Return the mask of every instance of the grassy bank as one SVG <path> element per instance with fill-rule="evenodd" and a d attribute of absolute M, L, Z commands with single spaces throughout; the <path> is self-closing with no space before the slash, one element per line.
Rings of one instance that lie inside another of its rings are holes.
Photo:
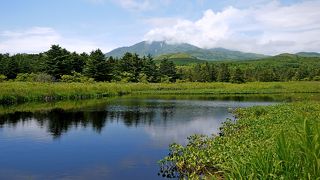
<path fill-rule="evenodd" d="M 29 102 L 20 104 L 10 105 L 11 106 L 4 105 L 0 105 L 0 116 L 2 115 L 11 114 L 17 112 L 28 112 L 32 113 L 39 112 L 47 112 L 51 111 L 55 109 L 70 110 L 79 110 L 92 107 L 98 108 L 96 107 L 104 107 L 110 102 L 114 100 L 116 98 L 109 98 L 107 99 L 97 99 L 77 100 L 56 101 L 54 102 Z"/>
<path fill-rule="evenodd" d="M 170 154 L 161 161 L 161 175 L 169 177 L 176 177 L 174 176 L 197 178 L 201 175 L 211 178 L 242 179 L 320 179 L 320 102 L 308 102 L 299 102 L 262 107 L 254 107 L 242 109 L 238 109 L 235 113 L 239 119 L 235 122 L 226 122 L 221 129 L 222 130 L 220 136 L 213 136 L 209 137 L 197 135 L 190 137 L 188 145 L 186 147 L 176 144 L 171 145 L 170 150 Z"/>
<path fill-rule="evenodd" d="M 143 95 L 129 95 L 118 97 L 118 96 L 99 99 L 70 100 L 66 100 L 47 102 L 28 102 L 19 104 L 9 105 L 0 105 L 0 115 L 8 114 L 18 112 L 32 112 L 30 113 L 39 112 L 43 112 L 50 111 L 55 109 L 72 110 L 80 110 L 86 108 L 95 107 L 93 108 L 101 107 L 105 107 L 111 103 L 119 101 L 126 99 L 139 99 L 143 100 L 148 99 L 154 99 L 173 100 L 171 99 L 180 100 L 195 100 L 218 101 L 240 101 L 271 102 L 287 102 L 298 101 L 301 99 L 309 99 L 316 100 L 320 101 L 320 96 L 317 97 L 309 94 L 300 94 L 297 96 L 279 94 L 263 95 L 258 94 L 256 95 L 201 95 L 203 94 L 197 95 L 155 95 L 145 94 Z"/>
<path fill-rule="evenodd" d="M 242 84 L 220 83 L 179 83 L 161 84 L 125 83 L 38 83 L 16 82 L 4 82 L 0 84 L 0 104 L 11 104 L 34 101 L 50 101 L 63 100 L 86 99 L 100 98 L 128 94 L 134 94 L 138 95 L 145 94 L 204 94 L 219 95 L 223 94 L 227 95 L 238 94 L 277 94 L 300 93 L 320 93 L 320 82 L 255 82 Z"/>

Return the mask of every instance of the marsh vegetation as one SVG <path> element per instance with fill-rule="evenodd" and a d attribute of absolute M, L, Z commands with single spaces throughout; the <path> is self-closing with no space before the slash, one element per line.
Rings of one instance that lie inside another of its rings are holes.
<path fill-rule="evenodd" d="M 320 82 L 305 82 L 254 82 L 242 84 L 222 83 L 197 83 L 193 82 L 187 83 L 105 83 L 101 82 L 93 83 L 53 83 L 19 82 L 6 82 L 0 83 L 0 104 L 13 104 L 33 101 L 48 102 L 62 100 L 93 99 L 98 99 L 115 96 L 119 96 L 131 94 L 133 95 L 154 94 L 152 95 L 161 94 L 189 95 L 191 94 L 224 95 L 249 94 L 253 95 L 264 94 L 282 94 L 286 96 L 290 96 L 299 98 L 302 94 L 311 94 L 309 95 L 320 93 Z"/>
<path fill-rule="evenodd" d="M 226 121 L 222 127 L 219 136 L 210 136 L 198 135 L 190 136 L 188 144 L 185 146 L 178 144 L 171 144 L 169 155 L 160 161 L 161 165 L 161 174 L 165 177 L 173 177 L 198 179 L 201 177 L 235 179 L 316 179 L 320 177 L 320 168 L 319 164 L 320 154 L 320 121 L 319 117 L 320 111 L 320 106 L 319 102 L 300 102 L 261 107 L 254 107 L 243 109 L 237 109 L 235 113 L 237 121 Z"/>

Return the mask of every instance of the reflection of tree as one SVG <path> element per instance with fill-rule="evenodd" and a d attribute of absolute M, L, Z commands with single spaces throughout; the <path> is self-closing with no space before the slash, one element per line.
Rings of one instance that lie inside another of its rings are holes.
<path fill-rule="evenodd" d="M 8 114 L 0 116 L 0 128 L 4 127 L 2 126 L 6 124 L 7 124 L 11 126 L 15 126 L 14 127 L 18 124 L 16 123 L 22 122 L 22 123 L 31 119 L 33 114 L 28 112 L 15 112 L 17 113 Z"/>
<path fill-rule="evenodd" d="M 175 109 L 175 106 L 166 106 L 162 107 L 162 112 L 161 114 L 164 122 L 166 125 L 166 123 L 168 119 L 168 117 L 173 117 Z"/>
<path fill-rule="evenodd" d="M 152 124 L 154 116 L 154 112 L 152 111 L 146 112 L 142 112 L 138 110 L 139 111 L 130 111 L 120 112 L 119 114 L 121 119 L 123 119 L 125 125 L 130 127 L 131 126 L 138 126 L 140 124 Z"/>
<path fill-rule="evenodd" d="M 17 112 L 10 114 L 5 115 L 0 117 L 0 129 L 3 125 L 8 124 L 15 127 L 18 123 L 22 123 L 31 120 L 35 120 L 38 124 L 40 128 L 46 128 L 51 135 L 55 138 L 59 137 L 64 133 L 68 132 L 72 127 L 84 127 L 91 126 L 96 132 L 100 132 L 104 126 L 107 118 L 107 112 L 103 111 L 94 112 L 74 111 L 66 111 L 62 109 L 53 109 L 52 111 L 46 112 L 31 113 L 25 112 Z"/>
<path fill-rule="evenodd" d="M 65 111 L 61 109 L 57 109 L 49 112 L 47 118 L 48 116 L 48 122 L 47 128 L 50 133 L 56 138 L 61 136 L 63 132 L 64 133 L 67 132 L 72 126 L 77 127 L 80 125 L 78 124 L 83 124 L 83 126 L 86 126 L 87 123 L 84 118 L 83 112 L 65 112 Z"/>
<path fill-rule="evenodd" d="M 127 107 L 125 110 L 121 109 L 122 110 L 117 109 L 115 110 L 111 108 L 109 112 L 109 116 L 108 117 L 110 121 L 115 120 L 119 121 L 119 120 L 123 121 L 124 124 L 129 127 L 133 126 L 137 127 L 140 124 L 145 124 L 150 125 L 154 122 L 153 121 L 155 114 L 155 109 L 151 107 L 144 107 L 138 106 L 136 107 Z"/>
<path fill-rule="evenodd" d="M 92 127 L 96 132 L 100 133 L 105 125 L 106 121 L 107 121 L 108 113 L 107 111 L 98 111 L 96 112 L 92 112 L 87 114 L 87 118 L 85 118 L 87 122 L 91 122 Z"/>
<path fill-rule="evenodd" d="M 145 124 L 151 126 L 154 122 L 155 115 L 157 107 L 140 107 L 142 106 L 134 107 L 135 106 L 120 111 L 116 111 L 100 109 L 92 111 L 68 111 L 61 109 L 54 109 L 50 111 L 38 112 L 34 113 L 26 112 L 17 112 L 0 116 L 0 129 L 6 124 L 13 126 L 17 126 L 17 124 L 32 120 L 36 121 L 40 128 L 46 128 L 49 133 L 55 138 L 59 138 L 63 134 L 67 132 L 72 128 L 83 127 L 92 127 L 96 132 L 100 133 L 105 126 L 108 121 L 111 122 L 114 120 L 121 121 L 127 126 L 129 127 L 133 126 L 137 127 L 141 124 Z M 168 116 L 172 116 L 175 106 L 167 106 L 162 108 L 161 115 L 165 120 Z"/>

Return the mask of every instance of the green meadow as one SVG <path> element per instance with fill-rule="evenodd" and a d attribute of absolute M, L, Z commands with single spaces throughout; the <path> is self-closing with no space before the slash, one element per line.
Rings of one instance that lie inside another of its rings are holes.
<path fill-rule="evenodd" d="M 130 94 L 135 95 L 151 94 L 154 95 L 166 94 L 168 95 L 173 94 L 188 95 L 192 94 L 221 95 L 250 94 L 281 94 L 285 95 L 298 93 L 301 94 L 313 94 L 320 93 L 320 82 L 305 81 L 307 82 L 254 82 L 239 84 L 217 82 L 209 83 L 199 83 L 195 82 L 185 83 L 105 83 L 101 82 L 93 83 L 49 83 L 27 82 L 4 82 L 0 83 L 0 104 L 14 104 L 26 102 L 48 102 L 62 100 L 96 99 Z"/>

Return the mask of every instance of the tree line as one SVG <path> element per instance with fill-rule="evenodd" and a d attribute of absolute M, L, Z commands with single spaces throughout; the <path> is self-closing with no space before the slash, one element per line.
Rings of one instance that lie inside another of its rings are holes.
<path fill-rule="evenodd" d="M 11 56 L 8 54 L 0 54 L 0 74 L 2 75 L 2 79 L 14 79 L 20 81 L 37 81 L 37 78 L 43 81 L 64 81 L 68 82 L 95 81 L 115 81 L 138 82 L 175 82 L 177 78 L 176 67 L 173 62 L 166 60 L 161 61 L 160 65 L 156 64 L 151 56 L 147 56 L 139 57 L 137 54 L 127 53 L 121 58 L 106 57 L 104 53 L 100 49 L 93 51 L 89 54 L 85 53 L 79 54 L 75 52 L 70 52 L 58 45 L 53 45 L 48 51 L 38 54 L 18 54 Z"/>
<path fill-rule="evenodd" d="M 70 52 L 58 45 L 53 45 L 48 51 L 37 54 L 18 54 L 14 55 L 4 54 L 0 54 L 0 81 L 8 80 L 23 81 L 33 81 L 48 82 L 52 81 L 73 82 L 84 82 L 103 81 L 112 82 L 116 81 L 129 82 L 149 82 L 153 83 L 164 82 L 189 81 L 194 82 L 226 82 L 241 83 L 255 81 L 281 81 L 304 80 L 320 80 L 320 58 L 315 58 L 280 56 L 265 60 L 234 62 L 211 62 L 191 64 L 184 66 L 176 66 L 173 61 L 166 59 L 159 61 L 155 61 L 151 55 L 140 57 L 136 54 L 131 53 L 127 53 L 121 58 L 108 57 L 99 49 L 88 54 L 86 53 L 79 54 L 75 52 Z"/>

